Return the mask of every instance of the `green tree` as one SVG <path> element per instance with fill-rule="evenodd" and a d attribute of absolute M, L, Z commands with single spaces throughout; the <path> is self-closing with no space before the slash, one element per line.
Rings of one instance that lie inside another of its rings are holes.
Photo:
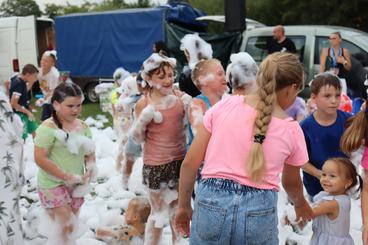
<path fill-rule="evenodd" d="M 63 15 L 64 13 L 64 7 L 60 5 L 52 4 L 47 4 L 45 5 L 45 9 L 44 13 L 48 16 L 50 17 L 48 18 L 54 18 L 56 16 Z"/>
<path fill-rule="evenodd" d="M 41 16 L 42 12 L 37 4 L 34 0 L 7 0 L 3 2 L 2 2 L 0 6 L 0 10 L 1 16 L 5 17 L 12 16 L 26 16 L 30 15 Z"/>

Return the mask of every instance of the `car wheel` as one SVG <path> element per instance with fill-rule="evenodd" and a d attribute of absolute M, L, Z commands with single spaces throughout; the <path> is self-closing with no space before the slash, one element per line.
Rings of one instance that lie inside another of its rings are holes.
<path fill-rule="evenodd" d="M 99 98 L 96 92 L 95 91 L 96 84 L 91 84 L 89 85 L 88 86 L 86 92 L 86 96 L 88 100 L 88 101 L 93 102 L 93 103 L 98 102 Z"/>

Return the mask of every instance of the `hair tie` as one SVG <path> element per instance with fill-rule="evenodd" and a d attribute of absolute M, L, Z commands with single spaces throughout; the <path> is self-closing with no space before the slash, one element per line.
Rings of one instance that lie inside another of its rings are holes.
<path fill-rule="evenodd" d="M 254 137 L 254 142 L 257 143 L 261 144 L 263 143 L 265 139 L 265 135 L 261 134 L 255 134 Z"/>

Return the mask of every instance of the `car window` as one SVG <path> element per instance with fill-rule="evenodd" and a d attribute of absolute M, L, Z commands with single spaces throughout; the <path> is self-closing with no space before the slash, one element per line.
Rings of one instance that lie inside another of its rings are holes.
<path fill-rule="evenodd" d="M 251 37 L 248 39 L 245 51 L 249 53 L 253 58 L 256 62 L 261 62 L 268 54 L 267 46 L 267 42 L 273 37 L 271 36 L 260 36 L 258 37 Z M 288 36 L 290 35 L 286 36 L 289 38 L 294 42 L 298 56 L 299 56 L 301 61 L 303 60 L 304 54 L 304 50 L 306 37 L 304 36 Z"/>
<path fill-rule="evenodd" d="M 271 37 L 262 36 L 258 36 L 260 37 L 250 37 L 248 40 L 245 51 L 249 53 L 253 58 L 256 62 L 260 62 L 268 55 L 267 46 L 267 40 Z"/>
<path fill-rule="evenodd" d="M 363 66 L 368 66 L 368 53 L 356 45 L 349 41 L 343 39 L 341 46 L 348 49 L 351 55 L 362 63 Z M 323 48 L 325 48 L 329 47 L 329 45 L 328 36 L 320 36 L 316 37 L 316 45 L 314 57 L 314 63 L 318 65 L 320 64 L 320 52 L 321 54 Z"/>

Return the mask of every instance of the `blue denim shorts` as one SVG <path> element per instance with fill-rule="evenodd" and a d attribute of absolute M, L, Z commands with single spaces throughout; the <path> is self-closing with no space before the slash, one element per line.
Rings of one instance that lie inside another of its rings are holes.
<path fill-rule="evenodd" d="M 124 149 L 124 153 L 127 155 L 131 155 L 137 158 L 138 157 L 140 157 L 142 153 L 142 149 L 141 144 L 135 142 L 131 136 L 129 136 L 127 140 L 127 142 Z"/>
<path fill-rule="evenodd" d="M 264 190 L 242 185 L 234 181 L 223 179 L 212 178 L 201 180 L 197 189 L 190 233 L 190 245 L 216 244 L 221 245 L 228 244 L 241 245 L 245 244 L 250 245 L 278 245 L 278 232 L 277 225 L 278 221 L 277 214 L 277 192 L 273 190 Z"/>

